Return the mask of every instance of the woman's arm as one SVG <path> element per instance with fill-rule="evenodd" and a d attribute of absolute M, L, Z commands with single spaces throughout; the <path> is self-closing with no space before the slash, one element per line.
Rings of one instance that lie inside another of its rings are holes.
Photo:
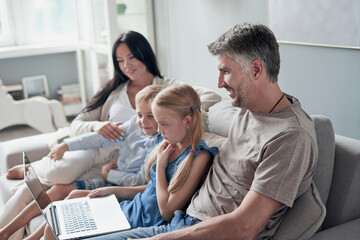
<path fill-rule="evenodd" d="M 115 90 L 111 92 L 109 96 L 103 105 L 97 108 L 87 112 L 81 112 L 72 122 L 70 126 L 70 137 L 71 137 L 83 134 L 92 131 L 93 126 L 102 122 L 107 122 L 108 120 L 109 112 L 112 105 L 119 95 L 121 91 L 121 89 L 125 86 L 125 82 L 124 84 L 119 85 Z"/>
<path fill-rule="evenodd" d="M 157 199 L 161 215 L 166 220 L 170 220 L 173 218 L 175 210 L 180 210 L 184 208 L 190 200 L 193 195 L 201 182 L 203 178 L 207 173 L 211 165 L 211 156 L 208 151 L 202 150 L 200 154 L 193 161 L 191 169 L 189 175 L 187 179 L 184 183 L 179 190 L 170 194 L 168 191 L 168 185 L 165 174 L 165 168 L 160 166 L 160 164 L 157 164 L 157 176 L 156 183 Z"/>
<path fill-rule="evenodd" d="M 99 188 L 94 190 L 90 192 L 88 196 L 90 197 L 107 196 L 105 195 L 115 194 L 118 200 L 122 201 L 123 200 L 132 200 L 137 193 L 142 192 L 144 191 L 147 185 L 140 185 L 142 186 L 126 187 L 115 186 Z"/>

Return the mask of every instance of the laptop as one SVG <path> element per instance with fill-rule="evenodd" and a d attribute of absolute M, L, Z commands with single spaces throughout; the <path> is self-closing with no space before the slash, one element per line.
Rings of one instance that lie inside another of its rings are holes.
<path fill-rule="evenodd" d="M 34 199 L 45 218 L 56 238 L 57 239 L 73 239 L 91 237 L 130 229 L 130 225 L 119 204 L 114 194 L 104 197 L 90 198 L 88 197 L 62 200 L 52 202 L 46 192 L 28 158 L 23 151 L 24 179 Z"/>

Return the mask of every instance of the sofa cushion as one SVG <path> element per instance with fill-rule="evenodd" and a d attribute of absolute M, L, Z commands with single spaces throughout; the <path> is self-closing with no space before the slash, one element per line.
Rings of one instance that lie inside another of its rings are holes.
<path fill-rule="evenodd" d="M 50 139 L 53 139 L 55 135 L 55 132 L 49 133 L 32 136 L 15 139 L 8 141 L 0 143 L 0 175 L 6 174 L 8 169 L 14 166 L 22 163 L 22 152 L 25 151 L 30 159 L 38 160 L 47 155 L 49 151 L 48 143 Z"/>
<path fill-rule="evenodd" d="M 360 218 L 354 220 L 334 227 L 324 231 L 317 233 L 312 237 L 308 240 L 338 240 L 340 239 L 349 240 L 351 239 L 356 240 L 360 239 Z"/>
<path fill-rule="evenodd" d="M 208 131 L 227 138 L 228 134 L 229 128 L 232 121 L 234 115 L 240 108 L 232 106 L 231 102 L 226 100 L 217 103 L 210 107 L 208 112 L 207 113 L 207 126 L 205 126 Z"/>
<path fill-rule="evenodd" d="M 314 183 L 312 183 L 310 188 L 302 195 L 295 201 L 293 207 L 288 209 L 273 239 L 295 239 L 299 240 L 303 239 L 307 239 L 313 235 L 317 231 L 321 225 L 324 219 L 326 212 L 325 207 L 322 202 L 318 191 Z"/>
<path fill-rule="evenodd" d="M 203 136 L 203 139 L 209 147 L 217 147 L 219 149 L 223 142 L 225 138 L 225 137 L 211 133 L 207 132 L 205 132 Z"/>
<path fill-rule="evenodd" d="M 198 94 L 199 95 L 202 107 L 205 111 L 208 111 L 209 108 L 221 100 L 221 96 L 214 92 L 214 91 L 207 88 L 198 86 L 194 86 L 193 88 L 195 89 Z"/>

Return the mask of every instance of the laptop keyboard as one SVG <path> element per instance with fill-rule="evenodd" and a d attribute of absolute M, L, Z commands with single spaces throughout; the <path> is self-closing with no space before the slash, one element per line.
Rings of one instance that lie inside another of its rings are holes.
<path fill-rule="evenodd" d="M 62 209 L 64 217 L 65 225 L 65 229 L 67 234 L 92 230 L 96 230 L 97 228 L 96 224 L 92 215 L 91 212 L 90 208 L 87 202 L 74 202 L 76 203 L 71 203 L 63 205 L 62 204 Z"/>

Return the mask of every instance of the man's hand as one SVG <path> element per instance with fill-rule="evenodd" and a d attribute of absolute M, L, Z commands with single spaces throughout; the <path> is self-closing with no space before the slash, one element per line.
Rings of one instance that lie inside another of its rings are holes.
<path fill-rule="evenodd" d="M 109 140 L 114 140 L 121 139 L 122 131 L 122 130 L 117 127 L 123 123 L 121 122 L 114 123 L 107 121 L 103 122 L 97 122 L 92 125 L 91 129 L 93 132 L 97 132 L 105 137 Z"/>
<path fill-rule="evenodd" d="M 47 156 L 54 160 L 58 160 L 62 159 L 65 152 L 68 151 L 68 147 L 66 143 L 60 143 L 62 144 L 57 144 L 54 146 L 53 146 L 51 150 Z"/>
<path fill-rule="evenodd" d="M 116 170 L 117 170 L 118 166 L 117 165 L 117 161 L 115 160 L 113 160 L 111 161 L 102 167 L 102 169 L 101 173 L 104 180 L 107 181 L 108 176 L 109 172 L 111 169 Z"/>

